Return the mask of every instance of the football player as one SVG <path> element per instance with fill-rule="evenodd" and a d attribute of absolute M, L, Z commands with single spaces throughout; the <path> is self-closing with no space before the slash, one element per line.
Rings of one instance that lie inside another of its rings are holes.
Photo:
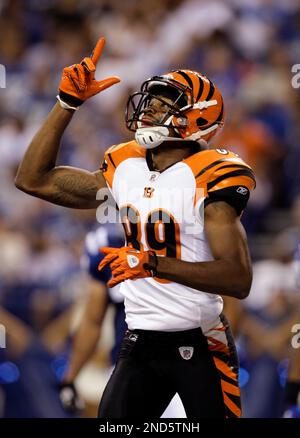
<path fill-rule="evenodd" d="M 107 284 L 111 287 L 121 282 L 120 292 L 125 296 L 126 321 L 128 325 L 117 364 L 104 392 L 99 408 L 99 417 L 159 417 L 175 393 L 179 394 L 188 417 L 239 417 L 241 413 L 237 355 L 228 323 L 222 313 L 222 295 L 242 299 L 248 295 L 251 283 L 251 264 L 244 230 L 240 221 L 240 216 L 255 185 L 254 175 L 251 169 L 240 157 L 224 149 L 211 150 L 207 148 L 208 141 L 222 128 L 224 117 L 223 100 L 217 86 L 200 73 L 187 70 L 179 70 L 150 78 L 143 83 L 140 90 L 129 97 L 126 114 L 126 126 L 135 133 L 135 139 L 127 143 L 113 146 L 108 149 L 101 169 L 93 173 L 80 169 L 56 165 L 60 142 L 65 129 L 84 101 L 119 81 L 116 76 L 99 81 L 95 79 L 96 66 L 104 45 L 104 39 L 100 38 L 91 57 L 64 69 L 59 89 L 58 102 L 30 144 L 20 165 L 16 179 L 16 186 L 30 194 L 63 206 L 77 208 L 96 208 L 100 202 L 96 196 L 98 190 L 107 184 L 117 204 L 126 235 L 126 246 L 118 249 L 108 247 L 102 248 L 106 256 L 100 264 L 100 270 L 109 264 L 114 277 Z"/>
<path fill-rule="evenodd" d="M 74 382 L 79 373 L 95 351 L 100 337 L 103 320 L 109 307 L 113 307 L 114 312 L 113 327 L 114 342 L 110 357 L 112 366 L 116 363 L 117 358 L 125 331 L 127 327 L 125 321 L 123 297 L 119 292 L 119 286 L 112 288 L 107 288 L 106 284 L 111 277 L 111 271 L 108 267 L 100 272 L 98 266 L 104 256 L 99 250 L 100 247 L 109 245 L 113 247 L 121 247 L 124 243 L 124 239 L 120 232 L 119 227 L 109 225 L 107 226 L 101 226 L 94 231 L 88 233 L 85 240 L 85 247 L 84 254 L 82 258 L 82 266 L 88 272 L 90 277 L 87 288 L 88 297 L 85 309 L 81 318 L 81 322 L 73 338 L 71 355 L 69 364 L 63 379 L 59 386 L 60 394 L 60 398 L 66 411 L 71 412 L 79 412 L 82 408 L 83 404 L 77 392 Z"/>

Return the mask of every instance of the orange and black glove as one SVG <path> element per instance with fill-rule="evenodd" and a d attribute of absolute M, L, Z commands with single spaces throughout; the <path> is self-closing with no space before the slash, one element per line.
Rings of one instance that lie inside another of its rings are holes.
<path fill-rule="evenodd" d="M 141 278 L 152 277 L 156 276 L 157 262 L 157 257 L 154 251 L 139 251 L 131 247 L 125 246 L 126 247 L 118 248 L 104 247 L 99 250 L 106 255 L 97 268 L 101 271 L 105 267 L 109 264 L 112 271 L 112 279 L 106 284 L 110 287 L 115 286 L 121 282 L 128 279 L 135 280 Z"/>
<path fill-rule="evenodd" d="M 120 78 L 116 76 L 109 77 L 105 79 L 98 81 L 95 78 L 96 66 L 101 55 L 105 42 L 105 40 L 102 36 L 98 41 L 92 53 L 91 57 L 85 57 L 80 64 L 75 64 L 71 66 L 64 68 L 59 88 L 59 94 L 57 98 L 63 108 L 76 110 L 84 101 L 117 83 L 120 82 Z"/>

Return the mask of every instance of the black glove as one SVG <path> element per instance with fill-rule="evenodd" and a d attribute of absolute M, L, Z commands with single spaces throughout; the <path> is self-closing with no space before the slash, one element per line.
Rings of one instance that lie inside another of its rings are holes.
<path fill-rule="evenodd" d="M 79 395 L 74 384 L 72 383 L 61 382 L 58 386 L 59 392 L 59 396 L 62 404 L 65 411 L 69 413 L 78 414 L 83 411 L 84 407 L 84 402 L 83 400 Z"/>

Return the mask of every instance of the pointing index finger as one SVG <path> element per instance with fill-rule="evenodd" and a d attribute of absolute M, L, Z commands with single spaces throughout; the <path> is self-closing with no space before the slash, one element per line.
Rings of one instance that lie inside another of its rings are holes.
<path fill-rule="evenodd" d="M 96 66 L 101 55 L 103 48 L 105 44 L 105 39 L 104 37 L 100 37 L 92 53 L 91 58 L 95 66 Z"/>

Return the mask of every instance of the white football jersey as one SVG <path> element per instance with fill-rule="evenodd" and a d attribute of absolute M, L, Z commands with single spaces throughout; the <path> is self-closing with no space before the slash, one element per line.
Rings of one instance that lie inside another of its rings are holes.
<path fill-rule="evenodd" d="M 223 149 L 200 151 L 160 172 L 153 170 L 150 153 L 138 145 L 135 141 L 110 147 L 106 152 L 102 168 L 104 176 L 118 206 L 126 237 L 127 244 L 142 250 L 154 250 L 158 256 L 174 257 L 189 262 L 197 262 L 214 260 L 205 236 L 203 218 L 204 205 L 217 200 L 225 200 L 234 206 L 239 214 L 245 206 L 249 197 L 249 193 L 255 186 L 253 171 L 238 156 Z M 129 329 L 137 329 L 167 331 L 179 331 L 200 327 L 205 328 L 221 314 L 223 306 L 222 296 L 203 292 L 171 281 L 155 278 L 125 280 L 121 285 L 120 292 L 124 295 L 126 319 Z"/>

